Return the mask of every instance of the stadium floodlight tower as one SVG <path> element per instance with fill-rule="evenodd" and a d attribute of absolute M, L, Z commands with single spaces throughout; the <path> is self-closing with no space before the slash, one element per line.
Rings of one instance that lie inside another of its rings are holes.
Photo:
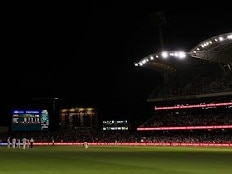
<path fill-rule="evenodd" d="M 218 63 L 223 66 L 223 67 L 227 72 L 228 70 L 231 71 L 232 69 L 232 33 L 226 33 L 224 34 L 218 35 L 210 38 L 198 44 L 193 48 L 190 50 L 188 54 L 193 57 L 200 59 L 208 60 L 209 61 Z"/>
<path fill-rule="evenodd" d="M 164 48 L 163 33 L 163 27 L 166 23 L 165 13 L 162 11 L 156 13 L 157 17 L 158 18 L 157 23 L 159 27 L 159 31 L 160 45 L 160 49 L 163 50 Z"/>
<path fill-rule="evenodd" d="M 134 63 L 135 66 L 140 67 L 145 67 L 160 72 L 164 78 L 164 81 L 167 81 L 174 73 L 172 72 L 176 72 L 179 68 L 184 68 L 187 66 L 179 66 L 189 62 L 188 55 L 185 51 L 178 50 L 176 51 L 168 51 L 168 49 L 164 47 L 163 28 L 166 24 L 166 20 L 164 11 L 159 11 L 151 16 L 152 21 L 155 26 L 158 26 L 159 34 L 160 46 L 157 50 L 159 51 L 156 53 L 154 53 L 143 58 L 139 61 Z"/>

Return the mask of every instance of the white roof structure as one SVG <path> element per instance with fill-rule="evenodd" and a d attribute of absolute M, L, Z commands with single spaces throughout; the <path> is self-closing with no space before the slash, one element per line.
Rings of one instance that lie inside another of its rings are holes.
<path fill-rule="evenodd" d="M 232 33 L 225 33 L 227 34 L 222 34 L 208 39 L 198 44 L 194 47 L 188 52 L 182 51 L 165 51 L 152 54 L 147 56 L 143 58 L 138 62 L 137 62 L 133 65 L 137 66 L 154 68 L 158 70 L 160 69 L 165 70 L 175 71 L 175 70 L 185 66 L 186 64 L 190 64 L 202 62 L 211 62 L 218 63 L 224 65 L 228 65 L 232 67 Z M 195 58 L 197 59 L 192 59 Z"/>
<path fill-rule="evenodd" d="M 232 33 L 228 33 L 216 36 L 215 36 L 206 40 L 202 42 L 197 45 L 192 49 L 190 51 L 188 54 L 192 57 L 198 58 L 220 63 L 221 64 L 232 64 Z"/>

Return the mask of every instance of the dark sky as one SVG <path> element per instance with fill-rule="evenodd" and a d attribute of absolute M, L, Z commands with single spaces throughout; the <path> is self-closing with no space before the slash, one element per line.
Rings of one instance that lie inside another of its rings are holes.
<path fill-rule="evenodd" d="M 178 4 L 162 1 L 150 1 L 132 2 L 116 1 L 112 2 L 84 1 L 78 1 L 74 3 L 46 4 L 13 4 L 6 6 L 2 24 L 3 50 L 1 75 L 0 98 L 3 106 L 12 105 L 11 100 L 19 100 L 25 96 L 56 96 L 65 100 L 68 105 L 75 105 L 96 107 L 103 113 L 104 117 L 145 117 L 147 109 L 146 99 L 156 84 L 160 83 L 161 79 L 158 72 L 135 68 L 134 63 L 144 57 L 160 50 L 159 28 L 155 23 L 154 15 L 164 11 L 166 22 L 162 29 L 163 34 L 164 46 L 168 50 L 182 49 L 187 51 L 200 42 L 216 35 L 231 32 L 232 26 L 232 16 L 231 9 L 224 3 L 217 2 L 214 7 L 197 5 L 198 1 L 185 1 L 189 4 Z"/>

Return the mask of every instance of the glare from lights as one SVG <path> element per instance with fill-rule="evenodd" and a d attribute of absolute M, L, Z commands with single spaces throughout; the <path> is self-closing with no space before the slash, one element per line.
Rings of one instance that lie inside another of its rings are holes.
<path fill-rule="evenodd" d="M 215 44 L 219 44 L 219 40 L 221 42 L 232 42 L 230 41 L 232 38 L 232 33 L 229 33 L 225 34 L 221 34 L 223 35 L 213 37 L 201 43 L 194 48 L 188 52 L 180 51 L 165 51 L 157 53 L 147 56 L 139 61 L 140 62 L 135 63 L 135 66 L 142 66 L 150 62 L 157 61 L 157 60 L 160 61 L 162 60 L 159 58 L 167 59 L 168 57 L 173 58 L 177 58 L 182 59 L 186 57 L 188 55 L 194 56 L 200 54 L 209 48 L 211 48 Z M 154 59 L 155 58 L 157 59 Z"/>
<path fill-rule="evenodd" d="M 223 37 L 219 37 L 219 40 L 222 41 L 224 40 Z"/>
<path fill-rule="evenodd" d="M 232 34 L 231 34 L 227 36 L 228 39 L 232 39 Z"/>
<path fill-rule="evenodd" d="M 177 57 L 181 58 L 185 58 L 186 57 L 186 53 L 182 51 L 180 51 L 180 53 L 179 51 L 177 55 L 179 55 Z"/>
<path fill-rule="evenodd" d="M 167 58 L 168 57 L 168 53 L 165 51 L 161 53 L 161 55 L 163 58 Z"/>
<path fill-rule="evenodd" d="M 228 34 L 223 34 L 219 36 L 213 37 L 204 42 L 200 43 L 200 44 L 190 51 L 190 55 L 191 53 L 191 52 L 195 54 L 197 54 L 197 51 L 204 51 L 204 49 L 207 49 L 210 45 L 217 44 L 220 40 L 220 42 L 224 42 L 229 40 L 232 39 L 232 34 L 230 33 L 226 33 Z"/>

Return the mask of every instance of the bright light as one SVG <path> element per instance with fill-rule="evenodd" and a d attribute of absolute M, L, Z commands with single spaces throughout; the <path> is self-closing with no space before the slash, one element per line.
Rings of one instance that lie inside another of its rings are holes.
<path fill-rule="evenodd" d="M 177 53 L 177 57 L 181 58 L 185 58 L 186 57 L 186 53 L 182 51 L 180 51 Z"/>
<path fill-rule="evenodd" d="M 223 37 L 219 37 L 219 40 L 222 41 L 224 40 Z"/>
<path fill-rule="evenodd" d="M 231 34 L 227 36 L 228 39 L 232 39 L 232 34 Z"/>
<path fill-rule="evenodd" d="M 168 57 L 168 53 L 165 51 L 161 53 L 161 55 L 163 58 L 167 58 Z"/>

